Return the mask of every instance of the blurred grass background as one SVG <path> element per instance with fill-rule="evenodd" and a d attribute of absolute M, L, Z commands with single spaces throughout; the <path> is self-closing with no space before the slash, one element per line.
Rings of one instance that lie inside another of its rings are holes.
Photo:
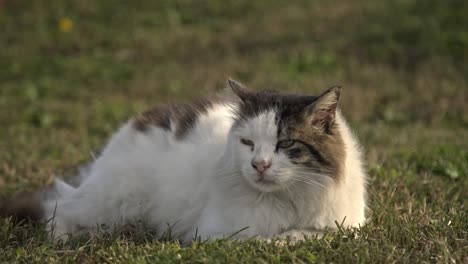
<path fill-rule="evenodd" d="M 120 124 L 133 115 L 155 104 L 168 101 L 182 101 L 205 95 L 223 87 L 227 76 L 238 79 L 254 89 L 268 88 L 312 94 L 317 94 L 333 84 L 343 85 L 342 109 L 365 147 L 370 171 L 371 222 L 358 242 L 336 242 L 336 247 L 329 248 L 324 244 L 307 245 L 304 255 L 292 257 L 290 261 L 338 261 L 353 256 L 360 260 L 403 261 L 422 260 L 444 262 L 467 260 L 467 230 L 468 116 L 468 2 L 459 0 L 305 1 L 214 1 L 165 0 L 157 1 L 22 1 L 0 0 L 0 191 L 3 196 L 44 185 L 53 178 L 90 159 L 90 153 L 98 151 Z M 31 250 L 38 245 L 18 235 L 28 231 L 10 226 L 3 230 L 4 261 L 42 259 L 53 256 L 56 261 L 77 257 L 92 260 L 92 253 L 69 250 L 71 254 L 59 254 L 53 246 L 31 253 L 18 252 L 17 247 Z M 259 259 L 269 262 L 277 252 L 273 251 Z M 104 256 L 99 261 L 107 261 L 108 247 L 102 246 Z M 155 257 L 162 253 L 150 243 Z M 184 251 L 189 256 L 196 259 L 196 253 Z M 219 261 L 220 254 L 209 251 Z M 428 229 L 427 237 L 418 233 Z"/>

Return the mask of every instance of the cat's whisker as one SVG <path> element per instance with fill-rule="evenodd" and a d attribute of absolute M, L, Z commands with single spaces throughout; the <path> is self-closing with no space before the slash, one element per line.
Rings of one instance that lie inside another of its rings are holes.
<path fill-rule="evenodd" d="M 315 181 L 308 181 L 300 179 L 295 178 L 291 178 L 291 180 L 303 183 L 309 186 L 318 187 L 323 190 L 327 190 L 326 186 L 323 185 Z"/>
<path fill-rule="evenodd" d="M 280 170 L 276 172 L 278 175 L 282 175 L 289 176 L 291 177 L 295 175 L 302 176 L 308 176 L 318 178 L 325 178 L 323 179 L 331 178 L 330 175 L 322 173 L 314 172 L 297 171 L 285 170 Z"/>
<path fill-rule="evenodd" d="M 242 173 L 238 170 L 234 170 L 230 171 L 223 171 L 217 172 L 212 175 L 216 175 L 214 176 L 218 177 L 226 175 L 234 174 L 238 174 Z"/>
<path fill-rule="evenodd" d="M 329 174 L 329 172 L 322 171 L 318 170 L 308 170 L 310 171 L 302 170 L 293 170 L 287 169 L 283 171 L 288 172 L 292 172 L 307 173 L 323 174 Z"/>
<path fill-rule="evenodd" d="M 312 174 L 308 173 L 306 174 L 295 173 L 291 174 L 284 177 L 291 178 L 300 178 L 308 180 L 313 180 L 327 182 L 331 182 L 333 179 L 331 177 L 324 175 L 316 174 Z"/>
<path fill-rule="evenodd" d="M 307 177 L 303 175 L 295 175 L 289 176 L 282 174 L 278 174 L 278 178 L 276 178 L 280 181 L 284 181 L 285 182 L 289 180 L 301 181 L 302 182 L 314 185 L 317 185 L 325 189 L 327 187 L 323 184 L 326 184 L 326 182 L 319 181 L 317 178 L 311 177 Z M 329 177 L 325 177 L 326 181 L 328 181 Z"/>
<path fill-rule="evenodd" d="M 293 197 L 295 196 L 293 192 L 291 191 L 290 186 L 291 185 L 286 184 L 288 185 L 283 186 L 285 187 L 283 188 L 289 197 Z M 302 198 L 302 194 L 301 193 L 297 193 L 297 197 L 298 196 Z"/>
<path fill-rule="evenodd" d="M 315 185 L 319 185 L 321 187 L 326 188 L 326 186 L 322 183 L 318 181 L 311 180 L 298 178 L 291 178 L 294 180 L 301 180 L 301 181 L 310 183 Z"/>
<path fill-rule="evenodd" d="M 214 173 L 226 172 L 227 170 L 227 172 L 234 171 L 239 171 L 241 170 L 241 166 L 239 165 L 234 165 L 236 166 L 232 166 L 229 168 L 224 168 L 216 169 L 215 168 Z"/>
<path fill-rule="evenodd" d="M 293 177 L 308 179 L 321 180 L 326 181 L 330 181 L 332 180 L 329 176 L 316 174 L 302 174 L 296 173 L 298 174 L 294 174 L 290 176 Z"/>
<path fill-rule="evenodd" d="M 290 177 L 282 175 L 281 174 L 278 178 L 277 177 L 278 181 L 282 182 L 282 184 L 287 184 L 288 181 L 294 181 L 304 183 L 310 186 L 318 187 L 324 190 L 326 190 L 326 186 L 321 183 L 317 181 L 306 178 L 294 177 Z"/>
<path fill-rule="evenodd" d="M 295 166 L 291 167 L 282 168 L 279 170 L 292 171 L 310 171 L 314 172 L 329 173 L 335 173 L 336 171 L 331 170 L 323 168 L 312 168 L 302 167 Z"/>
<path fill-rule="evenodd" d="M 294 177 L 291 178 L 293 178 L 300 179 L 306 181 L 315 182 L 322 185 L 328 185 L 331 180 L 330 181 L 326 180 L 327 181 L 322 181 L 318 179 L 309 177 L 305 177 L 298 176 Z"/>
<path fill-rule="evenodd" d="M 331 176 L 318 174 L 308 173 L 295 173 L 291 175 L 294 176 L 307 178 L 322 179 L 326 180 L 330 180 L 333 178 L 329 177 Z"/>
<path fill-rule="evenodd" d="M 243 174 L 237 173 L 232 173 L 234 174 L 229 174 L 221 175 L 215 178 L 217 180 L 225 180 L 238 177 L 242 175 Z"/>
<path fill-rule="evenodd" d="M 286 170 L 292 171 L 309 172 L 328 173 L 336 173 L 336 171 L 324 169 L 320 169 L 306 168 L 296 168 L 292 167 L 294 168 L 287 168 Z"/>
<path fill-rule="evenodd" d="M 240 181 L 240 177 L 242 176 L 239 175 L 233 175 L 235 176 L 223 178 L 217 179 L 216 180 L 218 183 L 223 184 L 227 183 L 238 182 Z"/>

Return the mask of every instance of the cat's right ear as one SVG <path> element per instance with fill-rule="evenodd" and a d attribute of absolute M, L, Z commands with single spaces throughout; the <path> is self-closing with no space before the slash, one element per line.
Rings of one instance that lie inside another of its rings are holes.
<path fill-rule="evenodd" d="M 231 91 L 239 98 L 243 101 L 246 100 L 249 94 L 248 88 L 244 85 L 241 83 L 230 78 L 227 81 L 229 90 Z"/>
<path fill-rule="evenodd" d="M 336 114 L 341 93 L 341 86 L 333 86 L 323 93 L 310 105 L 306 109 L 306 114 L 312 125 L 316 128 L 320 130 L 327 131 L 330 126 L 335 122 Z"/>

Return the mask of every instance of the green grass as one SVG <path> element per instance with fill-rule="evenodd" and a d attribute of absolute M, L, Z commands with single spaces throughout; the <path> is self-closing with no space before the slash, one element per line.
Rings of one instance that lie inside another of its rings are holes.
<path fill-rule="evenodd" d="M 61 245 L 52 245 L 40 228 L 32 226 L 16 226 L 6 219 L 0 222 L 0 262 L 219 262 L 299 263 L 306 262 L 422 262 L 457 263 L 468 262 L 468 217 L 467 212 L 468 164 L 468 71 L 466 67 L 468 44 L 468 4 L 464 1 L 409 0 L 387 1 L 196 1 L 142 1 L 132 4 L 122 1 L 0 1 L 0 196 L 7 197 L 18 191 L 29 190 L 48 184 L 54 176 L 67 173 L 99 150 L 110 136 L 127 118 L 157 103 L 169 100 L 182 101 L 207 94 L 223 86 L 227 75 L 239 79 L 255 89 L 271 88 L 315 94 L 334 84 L 344 85 L 342 108 L 366 149 L 369 172 L 369 223 L 359 230 L 344 230 L 298 244 L 282 247 L 255 241 L 241 242 L 225 241 L 207 242 L 184 248 L 164 234 L 150 234 L 141 229 L 121 231 L 93 238 L 81 237 Z"/>

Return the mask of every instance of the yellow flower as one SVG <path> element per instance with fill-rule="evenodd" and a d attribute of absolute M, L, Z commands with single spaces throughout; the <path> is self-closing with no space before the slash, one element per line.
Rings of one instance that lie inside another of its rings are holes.
<path fill-rule="evenodd" d="M 65 17 L 61 17 L 58 23 L 59 30 L 63 32 L 68 33 L 72 31 L 74 27 L 74 23 L 72 19 Z"/>

